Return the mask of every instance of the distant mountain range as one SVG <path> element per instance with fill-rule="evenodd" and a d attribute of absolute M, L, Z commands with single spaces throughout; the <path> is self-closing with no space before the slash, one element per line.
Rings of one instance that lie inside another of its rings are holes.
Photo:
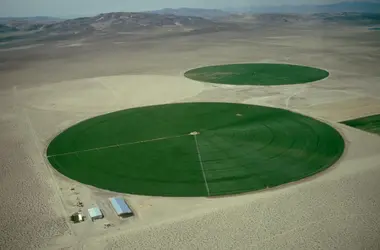
<path fill-rule="evenodd" d="M 190 8 L 170 9 L 165 9 L 147 12 L 121 12 L 105 13 L 90 17 L 84 17 L 66 20 L 57 18 L 50 17 L 0 18 L 0 33 L 13 33 L 19 31 L 32 31 L 33 35 L 45 37 L 67 36 L 86 34 L 114 34 L 133 31 L 146 30 L 157 28 L 164 28 L 170 31 L 175 30 L 179 32 L 183 31 L 192 33 L 197 32 L 208 32 L 219 31 L 224 29 L 237 28 L 235 24 L 241 21 L 246 24 L 253 23 L 256 25 L 275 25 L 281 23 L 293 23 L 309 21 L 325 22 L 346 23 L 357 25 L 376 25 L 380 24 L 380 3 L 351 3 L 346 2 L 335 4 L 314 6 L 310 5 L 273 7 L 267 8 L 251 9 L 248 13 L 238 14 L 220 10 L 210 9 L 194 9 Z M 0 42 L 7 42 L 15 39 L 11 37 L 6 38 L 2 37 Z M 19 35 L 16 39 L 21 39 Z M 307 14 L 304 13 L 316 13 L 314 14 Z M 349 12 L 353 10 L 356 12 Z"/>
<path fill-rule="evenodd" d="M 42 16 L 37 16 L 33 17 L 0 17 L 0 24 L 7 25 L 5 24 L 14 23 L 50 23 L 60 21 L 64 20 L 63 19 L 54 17 Z"/>
<path fill-rule="evenodd" d="M 330 13 L 353 12 L 378 13 L 380 13 L 380 2 L 340 2 L 340 3 L 320 5 L 292 5 L 270 6 L 256 7 L 234 8 L 230 8 L 223 10 L 227 12 L 231 12 L 250 13 Z"/>
<path fill-rule="evenodd" d="M 216 19 L 238 13 L 253 14 L 266 14 L 271 13 L 273 14 L 278 13 L 288 14 L 337 13 L 347 12 L 366 13 L 380 13 L 380 0 L 375 2 L 342 2 L 333 4 L 317 5 L 290 5 L 272 6 L 250 7 L 219 9 L 184 8 L 173 9 L 169 8 L 144 12 L 139 12 L 141 13 L 167 15 L 199 17 L 209 19 Z M 45 16 L 38 16 L 34 17 L 0 17 L 0 24 L 8 26 L 17 27 L 23 26 L 25 24 L 31 25 L 32 24 L 50 24 L 64 21 L 65 20 L 75 20 L 81 18 L 60 18 Z M 113 15 L 120 15 L 120 13 L 134 13 L 132 12 L 117 12 Z M 83 17 L 82 20 L 90 19 L 93 17 Z M 97 16 L 106 15 L 107 14 L 101 14 Z"/>
<path fill-rule="evenodd" d="M 73 38 L 94 37 L 99 37 L 121 35 L 125 36 L 133 32 L 156 30 L 163 32 L 163 35 L 181 33 L 190 35 L 196 33 L 205 33 L 216 32 L 227 28 L 233 24 L 226 24 L 199 17 L 188 17 L 169 14 L 164 15 L 151 13 L 133 12 L 115 12 L 113 13 L 105 13 L 90 17 L 86 17 L 50 22 L 40 22 L 10 19 L 0 25 L 0 33 L 10 33 L 4 36 L 0 36 L 0 46 L 11 46 L 23 44 L 30 42 L 40 42 L 64 40 Z M 22 31 L 22 33 L 16 31 Z"/>
<path fill-rule="evenodd" d="M 2 24 L 0 24 L 0 33 L 14 32 L 19 30 L 17 28 Z"/>
<path fill-rule="evenodd" d="M 369 13 L 380 13 L 380 2 L 347 2 L 349 1 L 332 4 L 318 5 L 281 5 L 277 6 L 243 7 L 237 8 L 215 9 L 186 8 L 180 8 L 176 9 L 168 8 L 158 10 L 150 11 L 150 13 L 165 14 L 172 14 L 180 16 L 196 16 L 206 18 L 215 18 L 228 16 L 232 13 L 248 13 L 255 14 L 278 13 L 304 14 L 309 13 L 309 14 L 318 13 L 339 13 L 346 12 Z"/>
<path fill-rule="evenodd" d="M 115 12 L 113 13 L 106 13 L 91 17 L 86 17 L 66 20 L 62 22 L 52 23 L 54 24 L 45 25 L 42 30 L 59 32 L 66 31 L 74 31 L 78 32 L 83 31 L 98 31 L 105 30 L 109 31 L 113 30 L 118 32 L 125 31 L 129 31 L 139 29 L 147 29 L 157 27 L 171 26 L 190 27 L 200 27 L 213 26 L 215 22 L 199 17 L 189 17 L 177 16 L 172 14 L 160 15 L 160 14 L 136 12 Z"/>
<path fill-rule="evenodd" d="M 46 25 L 62 21 L 62 19 L 51 17 L 39 16 L 35 16 L 37 17 L 0 17 L 0 33 L 12 32 L 21 31 L 28 31 L 37 30 Z"/>

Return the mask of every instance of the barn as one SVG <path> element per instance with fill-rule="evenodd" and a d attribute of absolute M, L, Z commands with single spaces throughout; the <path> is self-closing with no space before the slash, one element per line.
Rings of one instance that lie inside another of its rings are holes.
<path fill-rule="evenodd" d="M 114 197 L 109 199 L 113 208 L 118 216 L 123 217 L 128 217 L 133 215 L 133 213 L 132 211 L 124 199 L 125 198 L 119 197 Z"/>
<path fill-rule="evenodd" d="M 90 217 L 92 221 L 99 219 L 102 219 L 104 217 L 102 212 L 98 207 L 95 207 L 88 209 L 88 212 Z"/>

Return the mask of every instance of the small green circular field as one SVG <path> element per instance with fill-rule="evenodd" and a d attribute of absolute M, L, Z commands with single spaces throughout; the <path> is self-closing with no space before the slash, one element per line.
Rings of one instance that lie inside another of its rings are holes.
<path fill-rule="evenodd" d="M 251 105 L 224 103 L 179 103 L 129 109 L 99 116 L 76 124 L 54 138 L 47 149 L 47 157 L 52 166 L 64 175 L 80 182 L 104 189 L 119 192 L 144 195 L 163 196 L 212 196 L 234 194 L 263 189 L 298 180 L 326 169 L 339 159 L 344 149 L 344 141 L 338 132 L 328 125 L 306 116 L 280 109 Z"/>
<path fill-rule="evenodd" d="M 184 74 L 187 78 L 198 81 L 211 83 L 235 85 L 284 85 L 309 83 L 327 78 L 330 74 L 326 71 L 321 69 L 310 67 L 297 65 L 283 64 L 255 63 L 251 63 L 247 64 L 233 64 L 209 66 L 193 69 L 188 71 Z"/>

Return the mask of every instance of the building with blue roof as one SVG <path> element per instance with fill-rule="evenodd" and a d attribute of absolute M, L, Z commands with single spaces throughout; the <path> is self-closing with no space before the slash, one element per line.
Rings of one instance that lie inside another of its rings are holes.
<path fill-rule="evenodd" d="M 120 197 L 114 197 L 109 199 L 117 215 L 123 217 L 130 216 L 134 214 L 128 205 L 125 201 L 124 198 Z"/>

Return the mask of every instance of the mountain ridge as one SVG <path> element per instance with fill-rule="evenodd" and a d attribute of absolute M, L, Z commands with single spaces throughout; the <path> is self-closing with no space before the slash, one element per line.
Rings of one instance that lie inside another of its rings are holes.
<path fill-rule="evenodd" d="M 2 29 L 5 30 L 9 30 L 28 31 L 32 30 L 61 32 L 66 31 L 70 31 L 77 32 L 101 30 L 107 28 L 113 28 L 121 31 L 142 28 L 169 26 L 210 26 L 215 25 L 213 21 L 199 17 L 188 17 L 178 16 L 171 14 L 160 15 L 160 14 L 141 12 L 112 12 L 108 13 L 102 13 L 95 16 L 70 19 L 58 21 L 46 22 L 36 22 L 34 21 L 30 22 L 24 19 L 10 19 L 5 22 L 3 18 Z"/>
<path fill-rule="evenodd" d="M 248 13 L 311 13 L 329 13 L 352 12 L 380 13 L 380 2 L 362 2 L 342 1 L 342 2 L 330 4 L 318 4 L 290 5 L 268 6 L 254 7 L 254 6 L 239 8 L 227 8 L 223 11 L 233 12 Z"/>
<path fill-rule="evenodd" d="M 224 17 L 229 15 L 232 13 L 217 9 L 212 9 L 192 8 L 187 8 L 183 7 L 185 8 L 167 8 L 156 10 L 149 11 L 146 13 L 166 14 L 173 14 L 179 16 L 192 16 L 213 19 L 211 18 Z"/>

